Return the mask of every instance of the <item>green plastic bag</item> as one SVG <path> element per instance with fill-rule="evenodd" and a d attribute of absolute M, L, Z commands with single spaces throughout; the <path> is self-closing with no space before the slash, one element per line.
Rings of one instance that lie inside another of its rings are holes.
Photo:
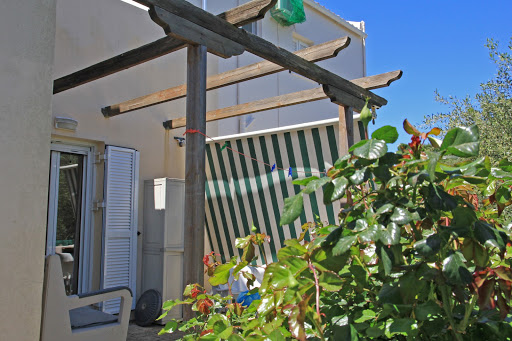
<path fill-rule="evenodd" d="M 270 11 L 272 16 L 280 25 L 285 26 L 290 26 L 294 24 L 301 23 L 306 21 L 306 17 L 303 4 L 303 0 L 279 0 L 275 7 Z"/>

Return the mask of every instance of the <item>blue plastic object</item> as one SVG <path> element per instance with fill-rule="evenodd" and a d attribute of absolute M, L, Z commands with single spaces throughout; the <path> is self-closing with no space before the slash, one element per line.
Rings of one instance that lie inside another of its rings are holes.
<path fill-rule="evenodd" d="M 260 300 L 261 298 L 260 294 L 257 292 L 251 295 L 248 295 L 249 291 L 244 291 L 239 294 L 237 299 L 236 302 L 240 304 L 245 307 L 246 307 L 250 306 L 252 302 L 256 300 Z"/>

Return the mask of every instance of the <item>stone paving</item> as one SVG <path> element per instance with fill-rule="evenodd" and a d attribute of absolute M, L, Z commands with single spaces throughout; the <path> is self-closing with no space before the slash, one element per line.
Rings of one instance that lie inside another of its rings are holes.
<path fill-rule="evenodd" d="M 160 341 L 167 340 L 165 341 L 174 340 L 178 340 L 183 334 L 180 333 L 166 334 L 159 336 L 158 333 L 163 327 L 155 324 L 147 327 L 141 327 L 132 322 L 131 322 L 129 326 L 128 332 L 127 341 Z"/>

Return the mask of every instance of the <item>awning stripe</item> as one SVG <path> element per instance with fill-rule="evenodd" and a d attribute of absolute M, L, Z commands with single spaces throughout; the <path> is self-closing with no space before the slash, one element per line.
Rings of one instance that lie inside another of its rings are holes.
<path fill-rule="evenodd" d="M 316 216 L 324 223 L 337 224 L 340 204 L 324 206 L 323 201 L 323 191 L 319 190 L 304 198 L 305 210 L 295 222 L 287 226 L 279 226 L 280 217 L 284 204 L 284 199 L 297 194 L 301 191 L 301 187 L 291 184 L 294 179 L 307 177 L 311 175 L 320 176 L 318 173 L 330 168 L 338 157 L 338 142 L 337 124 L 331 121 L 318 126 L 301 127 L 284 131 L 263 132 L 246 135 L 228 137 L 219 144 L 214 141 L 209 141 L 206 150 L 207 157 L 206 210 L 206 227 L 213 250 L 222 255 L 223 260 L 227 260 L 234 255 L 240 258 L 242 251 L 235 248 L 235 239 L 250 234 L 252 222 L 261 232 L 271 236 L 271 243 L 264 245 L 264 251 L 268 261 L 277 261 L 277 252 L 283 245 L 284 240 L 299 237 L 304 223 L 317 221 Z M 275 163 L 277 167 L 287 169 L 271 171 L 271 167 L 220 147 L 225 142 L 231 148 L 271 165 Z M 293 168 L 292 178 L 288 176 L 288 166 Z M 257 264 L 262 264 L 263 260 L 260 255 Z M 296 173 L 305 171 L 309 173 Z"/>
<path fill-rule="evenodd" d="M 241 235 L 239 231 L 241 223 L 237 217 L 235 213 L 234 203 L 232 194 L 232 190 L 230 188 L 230 182 L 232 181 L 232 177 L 227 177 L 225 165 L 222 154 L 220 149 L 220 145 L 216 144 L 215 146 L 215 150 L 217 157 L 213 159 L 214 168 L 216 169 L 217 174 L 221 174 L 223 180 L 219 182 L 220 196 L 222 199 L 223 207 L 229 207 L 229 217 L 227 212 L 225 212 L 230 221 L 234 228 L 229 228 L 226 224 L 224 227 L 225 232 L 229 234 L 230 239 L 233 246 L 237 237 L 238 239 Z M 235 247 L 233 249 L 238 252 L 238 256 L 241 257 L 242 255 L 241 251 Z"/>

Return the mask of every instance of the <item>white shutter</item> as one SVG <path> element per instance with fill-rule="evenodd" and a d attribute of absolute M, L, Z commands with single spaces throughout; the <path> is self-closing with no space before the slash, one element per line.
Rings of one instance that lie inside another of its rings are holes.
<path fill-rule="evenodd" d="M 106 146 L 104 197 L 105 205 L 103 217 L 103 252 L 102 275 L 102 288 L 109 288 L 119 286 L 129 286 L 135 299 L 136 295 L 136 272 L 137 230 L 139 154 L 136 150 L 112 146 Z M 103 303 L 103 310 L 110 313 L 119 313 L 120 298 Z M 132 308 L 136 305 L 134 299 Z"/>

